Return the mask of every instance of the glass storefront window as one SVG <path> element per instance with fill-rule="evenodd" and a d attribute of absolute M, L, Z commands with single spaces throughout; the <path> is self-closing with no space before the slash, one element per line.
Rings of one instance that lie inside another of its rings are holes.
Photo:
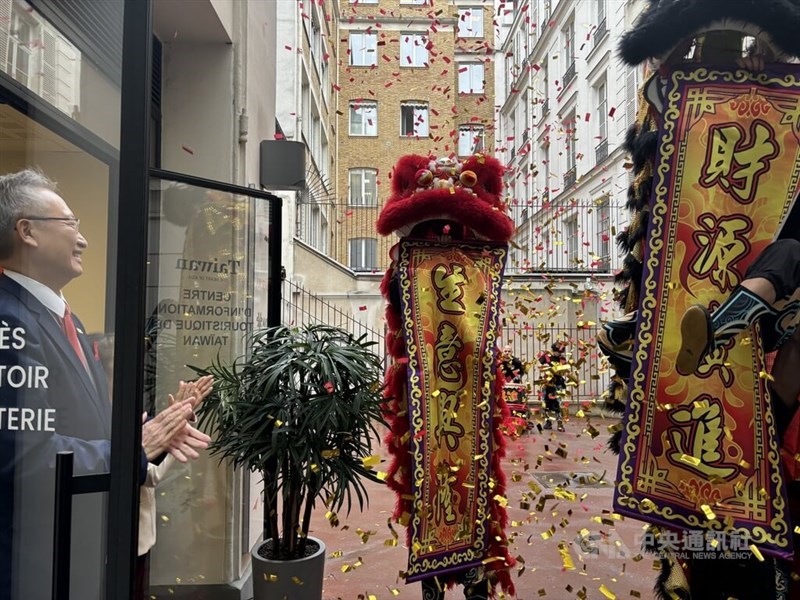
<path fill-rule="evenodd" d="M 120 47 L 89 49 L 96 24 L 76 13 L 92 10 L 106 32 L 122 31 L 122 0 L 108 0 L 101 3 L 65 3 L 52 0 L 0 0 L 0 279 L 0 598 L 13 600 L 50 599 L 53 575 L 54 491 L 56 453 L 72 451 L 75 476 L 108 473 L 111 465 L 113 350 L 115 298 L 116 224 L 118 166 L 116 154 L 120 138 L 120 105 L 121 39 L 109 43 Z M 70 558 L 70 598 L 97 600 L 104 597 L 105 582 L 108 492 L 74 495 L 70 554 L 59 558 L 62 565 Z"/>
<path fill-rule="evenodd" d="M 246 341 L 253 328 L 266 326 L 268 277 L 267 246 L 270 233 L 270 210 L 266 200 L 162 179 L 152 179 L 149 232 L 147 353 L 145 359 L 145 406 L 148 411 L 160 412 L 180 381 L 198 377 L 191 367 L 203 368 L 218 360 L 227 363 L 246 352 Z M 200 459 L 170 468 L 155 491 L 155 514 L 157 541 L 151 555 L 150 578 L 151 587 L 193 584 L 209 585 L 230 583 L 241 576 L 229 557 L 246 554 L 252 545 L 251 534 L 260 535 L 260 529 L 251 530 L 249 521 L 231 521 L 232 507 L 252 504 L 258 497 L 249 498 L 254 477 L 204 454 Z"/>
<path fill-rule="evenodd" d="M 109 276 L 108 262 L 115 250 L 109 215 L 112 198 L 113 168 L 5 103 L 0 106 L 0 263 L 5 272 L 0 277 L 0 516 L 0 597 L 18 600 L 50 597 L 53 529 L 55 454 L 60 451 L 73 451 L 75 475 L 102 473 L 109 471 L 112 403 L 109 388 L 113 368 L 107 351 L 113 313 L 113 282 Z M 74 497 L 72 551 L 72 558 L 71 598 L 97 599 L 102 596 L 105 549 L 106 493 Z M 75 344 L 71 344 L 66 305 L 73 316 Z M 51 190 L 47 178 L 57 185 Z"/>

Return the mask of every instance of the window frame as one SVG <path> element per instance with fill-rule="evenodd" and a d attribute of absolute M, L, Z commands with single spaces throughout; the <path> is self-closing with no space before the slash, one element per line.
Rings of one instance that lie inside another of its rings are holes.
<path fill-rule="evenodd" d="M 611 206 L 609 194 L 605 193 L 596 201 L 597 227 L 597 255 L 600 259 L 600 264 L 596 267 L 601 270 L 609 270 L 611 266 L 611 218 Z M 604 233 L 608 236 L 604 239 L 603 237 Z"/>
<path fill-rule="evenodd" d="M 350 31 L 348 37 L 349 62 L 349 66 L 360 67 L 370 67 L 377 66 L 377 33 L 365 31 Z M 355 61 L 357 52 L 361 55 L 363 55 L 364 63 L 358 63 Z M 362 41 L 361 46 L 356 50 L 354 44 L 355 40 L 360 38 Z M 366 61 L 371 56 L 372 62 Z"/>
<path fill-rule="evenodd" d="M 430 133 L 430 111 L 428 102 L 412 100 L 401 101 L 400 108 L 400 137 L 407 137 L 427 138 Z M 414 109 L 411 116 L 412 132 L 405 131 L 407 115 L 405 115 L 406 109 Z M 424 109 L 424 120 L 418 121 L 417 110 Z M 425 132 L 419 130 L 420 124 L 424 124 Z"/>
<path fill-rule="evenodd" d="M 348 267 L 355 272 L 371 272 L 376 271 L 378 267 L 377 252 L 377 238 L 371 237 L 357 237 L 348 239 Z M 362 259 L 358 265 L 354 265 L 354 244 L 360 244 L 360 256 Z M 371 266 L 367 264 L 369 258 L 373 259 Z M 372 251 L 370 257 L 370 248 Z"/>
<path fill-rule="evenodd" d="M 598 136 L 597 145 L 608 139 L 608 86 L 607 79 L 604 77 L 594 85 L 595 93 L 596 115 L 598 126 Z"/>
<path fill-rule="evenodd" d="M 348 206 L 353 207 L 378 207 L 377 188 L 377 169 L 366 167 L 353 167 L 348 170 Z M 354 190 L 353 181 L 353 175 L 358 175 L 360 179 L 360 195 L 356 202 L 353 194 Z M 367 190 L 367 176 L 369 173 L 372 177 L 371 190 Z M 364 199 L 368 196 L 370 192 L 373 198 L 368 202 Z"/>
<path fill-rule="evenodd" d="M 458 146 L 457 148 L 459 156 L 469 156 L 481 151 L 485 148 L 486 138 L 486 129 L 485 125 L 463 124 L 458 126 Z M 470 132 L 470 137 L 473 141 L 470 147 L 472 149 L 465 153 L 462 153 L 462 140 L 465 136 L 462 134 L 465 132 Z M 478 133 L 481 137 L 479 147 L 475 147 L 474 140 L 478 137 Z"/>
<path fill-rule="evenodd" d="M 575 48 L 575 21 L 573 15 L 562 30 L 564 55 L 565 63 L 563 67 L 563 73 L 566 73 L 575 62 L 576 57 Z"/>
<path fill-rule="evenodd" d="M 485 63 L 478 61 L 472 61 L 459 63 L 458 82 L 458 93 L 466 95 L 477 95 L 485 93 Z M 480 67 L 481 72 L 480 79 L 480 89 L 478 90 L 471 88 L 467 90 L 462 89 L 462 76 L 466 75 L 469 84 L 474 83 L 474 75 L 472 71 L 474 67 Z M 464 72 L 460 72 L 465 66 L 467 70 Z"/>
<path fill-rule="evenodd" d="M 428 38 L 425 34 L 417 32 L 400 33 L 400 68 L 425 68 L 429 67 L 429 52 L 427 46 Z M 417 52 L 424 52 L 424 59 L 421 64 L 417 64 Z"/>
<path fill-rule="evenodd" d="M 577 153 L 576 148 L 577 134 L 577 122 L 575 113 L 571 113 L 562 123 L 562 127 L 564 128 L 566 157 L 567 162 L 566 165 L 566 172 L 576 168 L 577 164 Z"/>
<path fill-rule="evenodd" d="M 378 133 L 378 102 L 370 100 L 349 101 L 349 121 L 348 134 L 353 137 L 377 137 Z M 353 115 L 360 113 L 362 118 L 362 123 L 361 132 L 354 132 L 353 128 L 354 124 Z M 374 114 L 373 125 L 374 131 L 369 131 L 369 127 L 368 122 L 369 120 L 367 112 L 371 109 Z"/>
<path fill-rule="evenodd" d="M 459 39 L 482 38 L 485 36 L 483 18 L 484 20 L 483 7 L 477 6 L 471 6 L 464 8 L 458 8 L 457 33 L 456 37 Z M 479 31 L 472 29 L 473 25 L 478 27 Z"/>

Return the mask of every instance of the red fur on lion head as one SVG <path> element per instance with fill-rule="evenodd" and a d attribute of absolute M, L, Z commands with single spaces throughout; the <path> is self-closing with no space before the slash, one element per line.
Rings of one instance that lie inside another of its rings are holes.
<path fill-rule="evenodd" d="M 514 232 L 514 222 L 506 215 L 506 206 L 501 196 L 503 188 L 503 167 L 495 158 L 477 154 L 459 162 L 416 155 L 406 155 L 399 160 L 392 173 L 392 193 L 382 210 L 377 223 L 377 231 L 382 235 L 388 235 L 394 232 L 404 235 L 400 230 L 407 229 L 420 222 L 439 219 L 451 220 L 463 224 L 484 239 L 501 242 L 510 240 Z"/>

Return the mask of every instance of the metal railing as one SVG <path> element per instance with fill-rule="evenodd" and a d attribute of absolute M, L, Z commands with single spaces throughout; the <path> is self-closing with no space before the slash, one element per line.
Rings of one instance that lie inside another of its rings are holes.
<path fill-rule="evenodd" d="M 543 274 L 562 274 L 596 276 L 612 276 L 609 252 L 610 245 L 613 245 L 613 234 L 608 229 L 610 223 L 621 221 L 620 213 L 626 209 L 621 205 L 615 204 L 607 206 L 602 213 L 598 204 L 587 202 L 568 202 L 564 204 L 554 204 L 544 200 L 527 206 L 528 219 L 519 226 L 515 241 L 518 247 L 512 254 L 513 259 L 508 261 L 505 270 L 506 275 L 516 277 L 521 275 L 536 276 Z"/>
<path fill-rule="evenodd" d="M 593 45 L 596 46 L 601 42 L 608 32 L 607 23 L 605 17 L 598 25 L 594 32 L 593 37 Z"/>
<path fill-rule="evenodd" d="M 562 87 L 565 88 L 572 82 L 576 75 L 576 67 L 574 59 L 564 74 L 563 78 Z"/>
<path fill-rule="evenodd" d="M 381 206 L 354 206 L 344 202 L 331 202 L 320 205 L 314 204 L 297 204 L 295 236 L 322 254 L 346 267 L 362 273 L 382 273 L 389 266 L 389 250 L 396 241 L 396 236 L 382 237 L 376 231 L 376 223 Z M 350 241 L 355 239 L 374 240 L 375 250 L 374 254 L 375 264 L 366 264 L 362 262 L 351 266 L 350 255 Z M 377 194 L 381 196 L 380 189 Z"/>
<path fill-rule="evenodd" d="M 539 327 L 535 318 L 526 318 L 518 314 L 513 325 L 507 317 L 501 331 L 500 346 L 511 346 L 512 354 L 521 360 L 526 366 L 526 374 L 522 381 L 531 385 L 530 401 L 538 399 L 542 389 L 541 383 L 547 377 L 540 367 L 539 358 L 544 352 L 549 351 L 556 340 L 567 340 L 566 352 L 569 364 L 573 367 L 570 374 L 565 401 L 572 403 L 589 403 L 599 400 L 609 386 L 609 374 L 607 366 L 597 349 L 595 341 L 599 326 L 555 326 Z M 543 317 L 542 324 L 547 321 Z"/>
<path fill-rule="evenodd" d="M 574 166 L 568 170 L 564 175 L 564 187 L 566 188 L 570 187 L 576 183 L 576 167 Z"/>
<path fill-rule="evenodd" d="M 607 137 L 597 145 L 595 149 L 596 159 L 596 165 L 601 164 L 607 158 L 609 153 L 608 148 L 608 142 Z"/>
<path fill-rule="evenodd" d="M 368 341 L 376 342 L 373 351 L 381 357 L 385 356 L 384 339 L 384 334 L 370 327 L 365 323 L 357 319 L 348 311 L 310 292 L 292 281 L 284 280 L 282 284 L 282 320 L 285 325 L 296 326 L 312 323 L 320 323 L 339 327 L 348 331 L 356 338 L 366 335 Z"/>
<path fill-rule="evenodd" d="M 611 240 L 613 233 L 599 231 L 600 216 L 597 204 L 587 201 L 551 202 L 547 189 L 538 200 L 517 208 L 521 211 L 526 208 L 529 216 L 524 225 L 532 228 L 531 234 L 524 238 L 524 232 L 518 232 L 518 239 L 530 239 L 522 251 L 528 259 L 523 264 L 513 265 L 509 263 L 506 272 L 522 275 L 535 275 L 549 272 L 566 273 L 608 273 L 608 263 L 598 260 L 596 254 L 605 254 L 596 241 L 604 234 Z M 350 239 L 373 239 L 376 247 L 374 265 L 360 265 L 355 271 L 360 275 L 382 275 L 390 263 L 389 250 L 397 241 L 396 236 L 382 237 L 374 230 L 380 207 L 355 207 L 344 204 L 328 204 L 327 208 L 328 252 L 319 252 L 348 268 Z M 577 241 L 567 239 L 567 221 L 577 223 Z M 611 215 L 618 215 L 623 206 L 612 205 L 608 209 Z M 309 227 L 302 227 L 296 230 L 297 237 L 307 243 L 303 236 Z M 617 216 L 610 222 L 622 222 L 622 218 Z M 575 180 L 565 180 L 565 185 L 572 185 Z M 298 212 L 305 209 L 305 205 L 298 205 Z M 573 252 L 577 244 L 577 253 Z M 572 178 L 575 172 L 572 168 Z"/>

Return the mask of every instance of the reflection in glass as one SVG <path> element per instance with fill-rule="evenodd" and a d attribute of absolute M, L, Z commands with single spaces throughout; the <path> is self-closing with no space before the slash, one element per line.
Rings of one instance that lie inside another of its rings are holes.
<path fill-rule="evenodd" d="M 145 387 L 148 391 L 146 403 L 161 411 L 166 394 L 181 381 L 197 378 L 189 366 L 205 367 L 217 360 L 228 361 L 244 352 L 246 339 L 256 322 L 263 323 L 266 307 L 254 303 L 253 292 L 256 278 L 260 288 L 266 285 L 267 265 L 254 259 L 252 231 L 268 232 L 268 216 L 252 198 L 155 179 L 151 187 L 150 230 L 151 246 L 148 263 L 148 314 Z M 233 571 L 230 558 L 249 546 L 246 529 L 232 526 L 233 515 L 242 501 L 242 479 L 251 477 L 203 454 L 197 461 L 172 468 L 156 491 L 158 534 L 151 561 L 151 586 L 228 583 L 241 575 Z"/>

